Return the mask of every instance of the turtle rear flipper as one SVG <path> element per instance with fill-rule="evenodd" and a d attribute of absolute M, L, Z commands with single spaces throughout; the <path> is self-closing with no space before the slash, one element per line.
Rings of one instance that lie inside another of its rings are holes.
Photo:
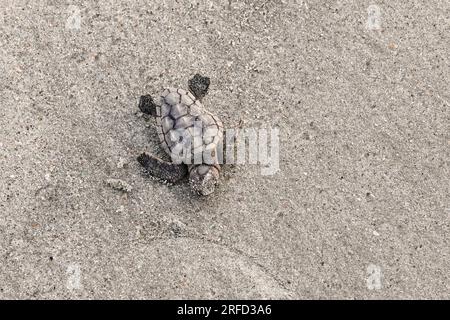
<path fill-rule="evenodd" d="M 201 100 L 207 93 L 209 88 L 210 82 L 210 78 L 201 76 L 200 74 L 196 74 L 195 76 L 188 81 L 188 85 L 190 92 L 194 95 L 196 99 Z"/>
<path fill-rule="evenodd" d="M 174 183 L 180 180 L 186 176 L 188 172 L 186 164 L 177 164 L 170 162 L 165 161 L 147 153 L 143 153 L 136 159 L 146 170 L 150 174 L 155 177 L 169 182 Z"/>
<path fill-rule="evenodd" d="M 142 113 L 147 114 L 152 116 L 156 116 L 157 114 L 156 109 L 157 107 L 152 98 L 150 95 L 145 95 L 140 97 L 139 104 L 138 106 Z"/>

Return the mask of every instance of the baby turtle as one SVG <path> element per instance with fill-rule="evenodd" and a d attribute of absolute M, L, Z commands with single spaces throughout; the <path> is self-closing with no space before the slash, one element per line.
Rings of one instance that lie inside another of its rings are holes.
<path fill-rule="evenodd" d="M 172 162 L 165 161 L 153 155 L 142 153 L 136 160 L 153 176 L 171 182 L 176 182 L 189 174 L 189 181 L 192 188 L 197 194 L 208 195 L 213 192 L 218 182 L 221 168 L 219 158 L 219 153 L 222 149 L 223 125 L 219 118 L 205 110 L 201 101 L 208 91 L 210 79 L 197 74 L 188 81 L 189 92 L 182 89 L 166 88 L 154 102 L 150 95 L 141 96 L 139 103 L 139 109 L 144 113 L 156 117 L 158 135 L 163 149 L 172 157 Z"/>

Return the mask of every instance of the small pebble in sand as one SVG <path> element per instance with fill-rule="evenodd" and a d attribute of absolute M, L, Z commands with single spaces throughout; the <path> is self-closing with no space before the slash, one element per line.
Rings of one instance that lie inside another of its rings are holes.
<path fill-rule="evenodd" d="M 180 221 L 176 220 L 174 221 L 172 221 L 169 226 L 170 232 L 170 233 L 176 237 L 180 236 L 180 235 L 184 229 L 185 229 L 186 225 Z"/>
<path fill-rule="evenodd" d="M 132 186 L 126 182 L 120 179 L 108 179 L 106 182 L 109 186 L 117 190 L 125 192 L 131 192 L 132 190 Z"/>
<path fill-rule="evenodd" d="M 127 166 L 128 163 L 126 159 L 122 158 L 119 158 L 117 165 L 118 170 L 119 169 L 122 169 Z"/>

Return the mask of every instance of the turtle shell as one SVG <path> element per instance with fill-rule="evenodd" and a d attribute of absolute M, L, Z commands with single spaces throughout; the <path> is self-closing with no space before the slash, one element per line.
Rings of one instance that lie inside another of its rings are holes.
<path fill-rule="evenodd" d="M 223 125 L 219 118 L 205 110 L 201 102 L 194 97 L 191 93 L 182 89 L 168 88 L 161 93 L 159 101 L 157 101 L 156 118 L 158 134 L 161 144 L 166 152 L 171 156 L 174 162 L 182 162 L 188 164 L 219 164 L 218 159 L 218 147 L 222 143 L 223 133 Z"/>

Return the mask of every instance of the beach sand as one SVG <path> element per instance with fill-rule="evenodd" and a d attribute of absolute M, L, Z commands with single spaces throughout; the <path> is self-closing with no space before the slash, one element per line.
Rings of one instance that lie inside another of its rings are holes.
<path fill-rule="evenodd" d="M 87 1 L 83 2 L 2 0 L 0 6 L 0 299 L 51 299 L 56 298 L 151 299 L 202 298 L 377 299 L 450 298 L 449 220 L 450 216 L 449 187 L 450 124 L 449 93 L 449 1 L 429 1 L 425 7 L 420 1 L 215 1 Z M 153 122 L 142 116 L 137 107 L 140 94 L 157 95 L 164 86 L 187 88 L 187 82 L 196 72 L 211 78 L 210 92 L 203 101 L 206 108 L 220 117 L 226 128 L 235 128 L 242 120 L 244 128 L 279 129 L 279 171 L 265 176 L 260 165 L 244 164 L 225 166 L 220 185 L 213 195 L 204 198 L 193 195 L 187 183 L 168 185 L 147 177 L 135 159 L 143 151 L 163 155 Z M 126 190 L 113 189 L 107 180 L 123 182 Z"/>

